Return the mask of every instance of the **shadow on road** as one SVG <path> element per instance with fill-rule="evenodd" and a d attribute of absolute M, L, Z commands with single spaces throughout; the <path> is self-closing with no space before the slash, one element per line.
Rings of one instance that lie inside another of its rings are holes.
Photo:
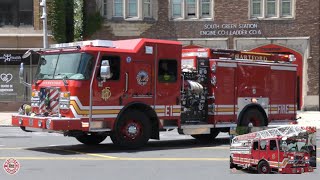
<path fill-rule="evenodd" d="M 52 154 L 67 155 L 73 155 L 81 153 L 93 153 L 97 154 L 110 153 L 134 153 L 146 151 L 154 151 L 169 150 L 186 149 L 195 148 L 216 147 L 220 147 L 224 145 L 229 145 L 229 138 L 217 138 L 214 142 L 210 143 L 206 143 L 200 142 L 194 139 L 178 140 L 172 140 L 152 141 L 148 142 L 145 146 L 139 149 L 129 150 L 118 147 L 111 143 L 106 144 L 92 145 L 92 146 L 80 144 L 78 145 L 72 145 L 54 146 L 40 147 L 30 148 L 24 149 L 31 151 L 43 152 Z"/>

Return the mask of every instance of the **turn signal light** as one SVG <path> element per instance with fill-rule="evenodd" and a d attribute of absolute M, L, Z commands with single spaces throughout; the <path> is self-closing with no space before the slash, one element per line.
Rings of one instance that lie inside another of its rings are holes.
<path fill-rule="evenodd" d="M 60 97 L 65 98 L 69 98 L 70 96 L 70 92 L 61 92 Z"/>

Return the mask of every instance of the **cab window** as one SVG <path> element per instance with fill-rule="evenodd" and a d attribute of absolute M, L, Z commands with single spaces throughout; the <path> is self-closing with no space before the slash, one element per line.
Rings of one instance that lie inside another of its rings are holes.
<path fill-rule="evenodd" d="M 109 60 L 110 69 L 112 76 L 109 80 L 119 80 L 120 76 L 120 57 L 118 56 L 104 56 L 103 55 L 102 60 Z M 99 74 L 98 78 L 100 76 Z"/>
<path fill-rule="evenodd" d="M 265 140 L 261 140 L 260 143 L 260 150 L 266 150 L 267 141 Z"/>
<path fill-rule="evenodd" d="M 177 80 L 177 61 L 175 60 L 161 60 L 159 61 L 158 72 L 158 78 L 159 82 L 165 83 L 176 82 Z"/>
<path fill-rule="evenodd" d="M 258 141 L 255 141 L 253 144 L 253 150 L 258 150 Z"/>
<path fill-rule="evenodd" d="M 270 140 L 270 148 L 268 149 L 273 150 L 277 150 L 277 147 L 276 140 Z"/>

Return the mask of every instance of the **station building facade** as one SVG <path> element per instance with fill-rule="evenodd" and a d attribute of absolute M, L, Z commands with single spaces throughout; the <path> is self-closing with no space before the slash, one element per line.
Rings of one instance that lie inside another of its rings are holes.
<path fill-rule="evenodd" d="M 30 83 L 31 82 L 35 72 L 37 64 L 36 58 L 31 59 L 23 59 L 22 56 L 28 49 L 38 49 L 43 47 L 43 34 L 41 28 L 42 26 L 40 16 L 41 10 L 39 6 L 39 0 L 0 0 L 0 111 L 16 111 L 21 104 L 30 101 L 30 90 L 21 84 L 20 85 L 18 74 L 20 62 L 23 62 L 26 66 L 26 75 L 25 79 Z"/>
<path fill-rule="evenodd" d="M 298 106 L 304 110 L 319 110 L 319 57 L 320 49 L 319 45 L 320 37 L 320 5 L 320 1 L 310 0 L 195 0 L 97 0 L 95 1 L 86 1 L 88 7 L 85 11 L 99 10 L 105 19 L 103 26 L 93 37 L 99 39 L 121 39 L 145 37 L 150 38 L 177 40 L 182 42 L 185 47 L 189 45 L 205 47 L 225 49 L 252 50 L 259 52 L 264 52 L 288 54 L 294 54 L 298 65 L 298 82 L 297 89 L 298 93 L 297 98 Z"/>

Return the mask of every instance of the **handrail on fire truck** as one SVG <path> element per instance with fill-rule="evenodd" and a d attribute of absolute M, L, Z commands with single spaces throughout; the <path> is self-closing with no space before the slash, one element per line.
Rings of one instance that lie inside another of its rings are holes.
<path fill-rule="evenodd" d="M 243 141 L 247 141 L 251 140 L 268 138 L 279 137 L 288 137 L 297 136 L 301 133 L 307 132 L 307 128 L 302 126 L 298 126 L 292 125 L 293 126 L 289 126 L 274 128 L 265 130 L 251 133 L 237 136 L 232 139 L 232 144 L 234 144 Z"/>

